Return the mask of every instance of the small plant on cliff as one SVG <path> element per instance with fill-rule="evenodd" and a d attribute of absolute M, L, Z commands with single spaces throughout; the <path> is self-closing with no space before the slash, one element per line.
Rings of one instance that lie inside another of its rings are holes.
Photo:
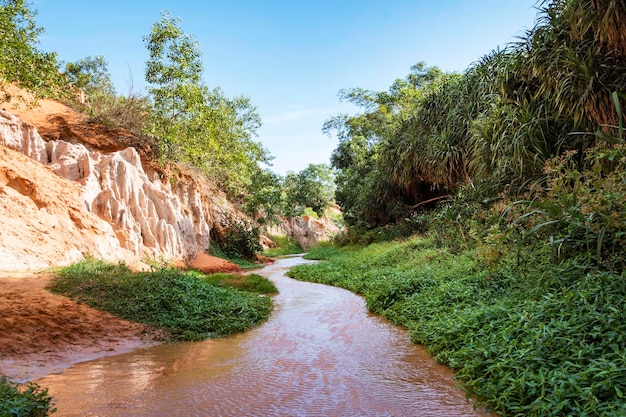
<path fill-rule="evenodd" d="M 20 388 L 20 385 L 12 381 L 7 376 L 0 376 L 0 417 L 43 417 L 55 412 L 57 410 L 51 406 L 52 398 L 48 395 L 47 390 L 40 387 L 36 384 L 32 383 L 28 383 L 24 389 Z"/>

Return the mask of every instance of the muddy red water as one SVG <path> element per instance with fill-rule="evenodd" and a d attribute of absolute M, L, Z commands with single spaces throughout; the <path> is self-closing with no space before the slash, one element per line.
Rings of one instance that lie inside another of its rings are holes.
<path fill-rule="evenodd" d="M 285 270 L 304 261 L 298 257 L 281 260 L 261 272 L 275 282 L 280 292 L 275 298 L 275 310 L 267 323 L 248 332 L 219 340 L 158 346 L 75 365 L 61 373 L 36 381 L 49 389 L 58 409 L 56 416 L 371 416 L 483 416 L 493 415 L 475 409 L 457 386 L 449 369 L 439 364 L 419 346 L 411 344 L 407 332 L 367 312 L 363 299 L 347 291 L 323 285 L 295 281 L 284 276 Z"/>

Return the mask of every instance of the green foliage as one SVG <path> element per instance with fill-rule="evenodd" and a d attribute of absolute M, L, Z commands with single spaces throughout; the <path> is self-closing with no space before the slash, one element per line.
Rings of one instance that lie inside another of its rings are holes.
<path fill-rule="evenodd" d="M 112 83 L 108 69 L 108 64 L 104 56 L 100 55 L 95 57 L 88 56 L 74 63 L 67 63 L 65 69 L 65 74 L 70 82 L 76 87 L 84 91 L 91 107 L 91 111 L 97 114 L 105 112 L 114 102 L 116 97 L 115 90 Z"/>
<path fill-rule="evenodd" d="M 278 291 L 274 284 L 266 278 L 257 274 L 235 274 L 217 273 L 208 275 L 202 278 L 206 282 L 219 287 L 229 287 L 238 289 L 244 291 L 260 294 L 277 294 Z"/>
<path fill-rule="evenodd" d="M 546 185 L 544 167 L 551 159 L 576 150 L 578 168 L 583 168 L 585 152 L 595 146 L 599 134 L 569 134 L 600 130 L 601 134 L 617 137 L 620 124 L 625 115 L 623 106 L 615 106 L 614 92 L 626 91 L 626 56 L 622 43 L 626 29 L 626 6 L 620 1 L 549 0 L 543 2 L 536 25 L 517 42 L 485 56 L 461 74 L 447 74 L 419 63 L 405 79 L 396 80 L 386 92 L 375 92 L 356 89 L 341 92 L 342 97 L 363 108 L 363 112 L 352 116 L 338 115 L 326 122 L 324 130 L 335 131 L 339 144 L 331 157 L 338 187 L 336 195 L 348 225 L 364 230 L 395 223 L 433 208 L 435 199 L 469 188 L 474 196 L 491 200 L 501 197 L 518 198 Z"/>
<path fill-rule="evenodd" d="M 109 126 L 118 126 L 124 128 L 137 135 L 141 135 L 142 131 L 147 128 L 149 116 L 152 109 L 150 99 L 130 93 L 126 96 L 117 96 L 111 80 L 107 61 L 103 55 L 94 57 L 88 56 L 76 62 L 66 64 L 65 75 L 72 85 L 84 91 L 86 101 L 82 103 L 75 101 L 70 103 L 79 110 L 90 114 L 93 121 Z"/>
<path fill-rule="evenodd" d="M 330 167 L 325 164 L 309 164 L 306 168 L 297 173 L 290 172 L 284 177 L 267 170 L 258 169 L 247 186 L 246 195 L 244 199 L 244 210 L 261 224 L 279 224 L 281 217 L 291 218 L 306 215 L 311 215 L 316 218 L 323 215 L 327 209 L 333 205 L 335 185 L 334 176 Z"/>
<path fill-rule="evenodd" d="M 620 144 L 607 149 L 601 146 L 586 152 L 585 161 L 588 168 L 581 170 L 577 169 L 577 157 L 575 153 L 568 153 L 551 161 L 547 166 L 548 182 L 548 191 L 545 198 L 539 198 L 529 203 L 527 212 L 518 219 L 518 223 L 523 223 L 527 237 L 541 240 L 554 248 L 554 255 L 557 260 L 569 258 L 578 258 L 582 264 L 620 273 L 626 268 L 626 145 Z"/>
<path fill-rule="evenodd" d="M 297 266 L 288 273 L 296 278 L 340 286 L 364 295 L 368 308 L 409 329 L 412 341 L 425 345 L 441 361 L 456 369 L 458 378 L 467 391 L 502 415 L 552 416 L 618 416 L 626 413 L 622 393 L 626 387 L 626 356 L 621 348 L 626 334 L 626 323 L 623 319 L 626 282 L 623 275 L 605 272 L 585 273 L 573 259 L 557 265 L 548 257 L 539 257 L 522 269 L 517 267 L 513 255 L 494 267 L 482 261 L 479 250 L 464 251 L 456 255 L 426 239 L 414 238 L 401 242 L 385 242 L 362 248 L 326 248 L 312 253 L 313 257 L 327 259 L 321 263 Z"/>
<path fill-rule="evenodd" d="M 45 417 L 56 411 L 52 406 L 52 398 L 48 395 L 47 390 L 42 388 L 34 383 L 27 383 L 25 388 L 20 388 L 19 384 L 15 383 L 5 376 L 0 376 L 0 417 Z"/>
<path fill-rule="evenodd" d="M 452 96 L 447 86 L 458 84 L 459 75 L 442 73 L 439 69 L 420 63 L 411 68 L 412 72 L 407 77 L 395 81 L 387 92 L 374 92 L 357 89 L 342 93 L 344 98 L 364 108 L 364 113 L 353 116 L 341 115 L 328 120 L 323 129 L 328 133 L 335 131 L 340 143 L 330 159 L 337 172 L 336 178 L 337 186 L 336 197 L 348 225 L 364 229 L 374 228 L 403 220 L 410 215 L 411 207 L 423 200 L 428 200 L 441 195 L 449 184 L 467 177 L 463 148 L 459 145 L 460 141 L 449 132 L 421 132 L 419 128 L 442 126 L 442 120 L 433 120 L 447 107 L 433 99 L 440 93 Z M 457 89 L 455 98 L 463 97 L 465 91 Z M 465 132 L 462 125 L 459 131 Z M 450 117 L 458 120 L 456 115 Z"/>
<path fill-rule="evenodd" d="M 267 162 L 269 158 L 265 149 L 253 139 L 260 124 L 260 117 L 248 98 L 243 96 L 228 99 L 219 88 L 209 89 L 202 81 L 203 68 L 199 46 L 195 38 L 186 34 L 179 26 L 181 21 L 173 17 L 167 12 L 163 12 L 159 21 L 155 23 L 150 33 L 144 38 L 150 57 L 146 64 L 146 79 L 150 85 L 149 89 L 153 102 L 150 127 L 145 132 L 157 138 L 161 158 L 190 164 L 200 169 L 215 183 L 237 198 L 244 186 L 257 171 L 259 162 Z"/>
<path fill-rule="evenodd" d="M 319 216 L 323 215 L 325 210 L 333 203 L 335 186 L 333 174 L 331 168 L 325 164 L 309 164 L 306 168 L 296 174 L 291 172 L 285 177 L 283 185 L 287 198 L 286 204 L 287 206 L 286 213 L 288 217 L 294 217 L 298 215 L 303 215 L 305 210 L 309 208 Z"/>
<path fill-rule="evenodd" d="M 23 86 L 32 90 L 40 96 L 50 96 L 57 97 L 67 83 L 63 75 L 58 72 L 59 65 L 56 54 L 43 52 L 37 49 L 38 39 L 44 29 L 37 26 L 35 20 L 36 12 L 26 0 L 1 0 L 0 5 L 0 51 L 0 82 L 16 82 Z M 0 86 L 0 91 L 6 94 L 4 88 Z"/>
<path fill-rule="evenodd" d="M 109 264 L 93 259 L 87 259 L 58 270 L 58 276 L 51 281 L 49 289 L 55 292 L 83 302 L 93 307 L 126 319 L 166 330 L 173 340 L 199 340 L 222 336 L 243 331 L 267 319 L 272 308 L 271 299 L 251 293 L 211 285 L 205 281 L 205 275 L 194 271 L 187 272 L 171 268 L 161 269 L 155 272 L 132 273 L 124 264 Z"/>
<path fill-rule="evenodd" d="M 186 118 L 193 118 L 195 114 L 204 103 L 204 87 L 201 81 L 203 70 L 199 45 L 193 36 L 185 34 L 179 26 L 181 21 L 164 10 L 159 20 L 153 25 L 151 33 L 144 38 L 150 57 L 146 64 L 146 81 L 151 84 L 150 91 L 154 101 L 155 110 L 164 120 L 175 123 Z"/>
<path fill-rule="evenodd" d="M 330 258 L 341 250 L 343 250 L 338 247 L 333 245 L 327 244 L 321 244 L 311 249 L 311 250 L 303 256 L 304 258 L 310 260 L 325 260 Z"/>
<path fill-rule="evenodd" d="M 254 218 L 260 224 L 278 224 L 280 221 L 279 216 L 284 215 L 286 200 L 286 194 L 283 188 L 283 180 L 281 176 L 269 170 L 263 170 L 258 168 L 255 173 L 251 176 L 250 181 L 247 186 L 245 200 L 243 206 L 244 211 L 250 216 Z"/>
<path fill-rule="evenodd" d="M 249 260 L 254 259 L 255 255 L 263 250 L 260 241 L 260 231 L 259 227 L 254 225 L 249 221 L 245 219 L 239 219 L 231 218 L 228 225 L 218 234 L 214 234 L 213 239 L 228 258 L 243 258 Z"/>

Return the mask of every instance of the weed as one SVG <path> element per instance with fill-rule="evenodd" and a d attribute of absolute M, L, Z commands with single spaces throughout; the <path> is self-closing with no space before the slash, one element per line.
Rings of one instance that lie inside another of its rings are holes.
<path fill-rule="evenodd" d="M 5 417 L 44 417 L 56 411 L 52 406 L 52 399 L 48 394 L 47 389 L 43 389 L 34 383 L 27 383 L 25 387 L 21 389 L 20 385 L 14 382 L 5 376 L 0 376 L 0 416 Z"/>

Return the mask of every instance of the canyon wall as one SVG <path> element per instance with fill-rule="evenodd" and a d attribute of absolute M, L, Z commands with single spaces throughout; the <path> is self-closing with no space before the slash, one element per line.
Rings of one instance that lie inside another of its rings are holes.
<path fill-rule="evenodd" d="M 71 138 L 72 142 L 60 138 L 46 141 L 39 135 L 35 126 L 18 118 L 9 112 L 0 110 L 0 145 L 4 146 L 0 171 L 0 196 L 2 224 L 0 230 L 0 270 L 34 269 L 73 262 L 87 254 L 110 260 L 140 260 L 146 257 L 172 259 L 190 262 L 197 254 L 208 250 L 213 211 L 216 205 L 227 203 L 201 177 L 190 174 L 180 174 L 175 178 L 164 179 L 155 169 L 145 170 L 137 151 L 132 147 L 112 152 L 103 152 L 91 149 Z"/>

